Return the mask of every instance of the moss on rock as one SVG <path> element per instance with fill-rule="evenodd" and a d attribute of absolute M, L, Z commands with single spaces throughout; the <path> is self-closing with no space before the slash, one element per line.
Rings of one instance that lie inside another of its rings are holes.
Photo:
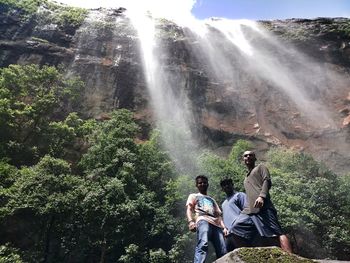
<path fill-rule="evenodd" d="M 233 251 L 229 253 L 223 257 L 215 261 L 214 263 L 232 263 L 236 262 L 247 263 L 258 263 L 262 262 L 271 263 L 314 263 L 315 261 L 305 258 L 301 257 L 297 255 L 288 253 L 277 247 L 257 247 L 253 248 L 240 248 Z"/>
<path fill-rule="evenodd" d="M 267 247 L 265 248 L 243 248 L 239 250 L 238 251 L 238 255 L 244 262 L 249 263 L 263 262 L 276 263 L 310 263 L 315 262 L 312 260 L 300 257 L 294 254 L 290 254 L 285 252 L 279 248 L 275 247 L 271 248 Z"/>

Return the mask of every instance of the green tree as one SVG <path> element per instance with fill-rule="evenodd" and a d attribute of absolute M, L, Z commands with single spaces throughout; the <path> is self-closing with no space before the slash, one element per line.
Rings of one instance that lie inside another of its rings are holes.
<path fill-rule="evenodd" d="M 79 204 L 82 199 L 83 195 L 80 187 L 83 182 L 81 178 L 71 175 L 69 164 L 65 161 L 47 156 L 45 156 L 38 164 L 30 168 L 21 168 L 20 174 L 9 188 L 1 189 L 0 195 L 1 199 L 7 197 L 2 207 L 0 218 L 2 225 L 2 231 L 1 236 L 6 237 L 17 247 L 23 248 L 28 247 L 23 252 L 25 261 L 34 262 L 42 261 L 51 263 L 53 258 L 61 258 L 64 253 L 62 244 L 69 238 L 69 225 L 73 224 L 74 216 L 79 210 Z M 16 222 L 14 226 L 12 222 Z"/>
<path fill-rule="evenodd" d="M 88 193 L 89 198 L 83 201 L 84 215 L 88 224 L 87 231 L 90 238 L 89 246 L 93 254 L 102 261 L 109 261 L 117 259 L 123 262 L 133 259 L 139 262 L 149 262 L 151 256 L 157 251 L 164 251 L 163 256 L 167 254 L 170 249 L 177 231 L 176 227 L 176 220 L 169 212 L 171 208 L 167 207 L 164 188 L 174 173 L 166 154 L 160 151 L 158 142 L 155 137 L 143 144 L 136 144 L 135 139 L 138 128 L 132 118 L 131 112 L 124 110 L 119 110 L 111 114 L 111 119 L 100 124 L 91 138 L 91 146 L 88 151 L 83 157 L 80 164 L 91 184 Z"/>
<path fill-rule="evenodd" d="M 64 143 L 62 140 L 66 140 L 66 144 L 71 141 L 74 131 L 67 124 L 56 122 L 63 119 L 68 112 L 64 110 L 68 105 L 72 105 L 82 89 L 83 83 L 77 79 L 65 79 L 61 73 L 54 67 L 45 66 L 41 68 L 36 65 L 10 65 L 9 67 L 0 69 L 0 129 L 2 135 L 0 141 L 0 158 L 8 158 L 11 163 L 17 166 L 34 164 L 43 156 L 48 153 L 58 157 Z M 67 135 L 66 139 L 63 138 Z"/>
<path fill-rule="evenodd" d="M 273 182 L 272 192 L 272 197 L 279 213 L 282 224 L 294 238 L 294 243 L 297 247 L 299 253 L 309 257 L 331 257 L 342 259 L 348 259 L 350 245 L 350 229 L 348 220 L 344 219 L 349 217 L 349 191 L 343 187 L 348 187 L 349 181 L 349 176 L 340 177 L 333 173 L 315 160 L 309 155 L 292 151 L 285 148 L 276 148 L 269 151 L 268 156 L 269 164 Z"/>
<path fill-rule="evenodd" d="M 23 261 L 19 253 L 18 249 L 13 248 L 8 245 L 10 244 L 5 244 L 7 245 L 1 245 L 0 248 L 0 262 L 5 263 L 23 263 Z"/>
<path fill-rule="evenodd" d="M 170 159 L 166 152 L 162 149 L 161 143 L 160 132 L 157 130 L 153 132 L 152 131 L 150 139 L 146 142 L 139 145 L 139 150 L 140 156 L 138 165 L 140 169 L 138 172 L 140 175 L 139 182 L 147 186 L 151 190 L 157 193 L 160 201 L 162 201 L 163 205 L 165 201 L 164 198 L 167 194 L 166 187 L 170 180 L 176 178 L 174 163 Z"/>

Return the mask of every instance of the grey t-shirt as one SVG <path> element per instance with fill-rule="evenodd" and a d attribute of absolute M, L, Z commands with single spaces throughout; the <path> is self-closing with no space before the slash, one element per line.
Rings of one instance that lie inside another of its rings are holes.
<path fill-rule="evenodd" d="M 247 214 L 254 214 L 259 213 L 260 209 L 258 208 L 254 208 L 254 204 L 256 200 L 259 196 L 265 199 L 270 199 L 269 192 L 270 187 L 271 189 L 271 181 L 269 172 L 265 165 L 259 164 L 250 171 L 247 175 L 244 181 L 244 185 L 247 196 L 247 200 L 246 204 L 242 213 Z"/>

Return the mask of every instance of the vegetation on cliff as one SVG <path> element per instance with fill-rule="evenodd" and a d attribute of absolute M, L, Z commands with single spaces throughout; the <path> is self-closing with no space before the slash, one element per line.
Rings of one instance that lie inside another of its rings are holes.
<path fill-rule="evenodd" d="M 12 0 L 1 0 L 0 3 L 1 4 L 3 5 L 3 8 L 8 9 L 12 9 L 16 8 L 28 14 L 32 14 L 36 12 L 39 6 L 44 3 L 48 1 L 44 0 L 24 0 L 20 1 Z"/>
<path fill-rule="evenodd" d="M 15 0 L 0 0 L 0 4 L 4 10 L 10 11 L 19 10 L 21 14 L 22 19 L 26 20 L 34 15 L 38 15 L 41 19 L 45 19 L 45 21 L 50 21 L 57 24 L 61 27 L 77 27 L 81 25 L 87 15 L 88 11 L 86 9 L 68 6 L 57 4 L 51 1 L 47 0 L 23 0 L 19 1 Z M 38 12 L 39 7 L 43 7 L 43 9 Z"/>
<path fill-rule="evenodd" d="M 85 120 L 72 111 L 79 108 L 76 102 L 83 85 L 79 79 L 65 79 L 60 70 L 53 67 L 30 65 L 24 66 L 13 65 L 0 69 L 0 246 L 0 262 L 15 262 L 192 262 L 195 235 L 188 232 L 184 214 L 184 204 L 189 193 L 195 191 L 194 182 L 195 175 L 177 174 L 168 155 L 161 147 L 159 132 L 153 132 L 148 141 L 140 143 L 136 140 L 139 130 L 130 111 L 124 110 L 113 111 L 106 120 L 99 122 L 89 119 Z M 349 176 L 338 177 L 309 156 L 281 148 L 270 150 L 267 162 L 273 177 L 272 195 L 284 227 L 290 235 L 297 253 L 311 257 L 330 257 L 348 259 L 350 245 L 349 206 L 350 202 L 348 191 L 350 184 Z M 210 192 L 220 202 L 224 197 L 219 187 L 219 180 L 223 177 L 233 177 L 237 190 L 242 190 L 245 170 L 240 158 L 243 151 L 251 147 L 247 141 L 237 141 L 227 159 L 206 152 L 202 153 L 197 163 L 210 178 Z"/>
<path fill-rule="evenodd" d="M 303 19 L 290 19 L 286 20 L 282 23 L 275 22 L 269 21 L 261 21 L 261 25 L 265 27 L 268 30 L 273 32 L 278 35 L 282 38 L 289 41 L 293 41 L 296 43 L 303 43 L 311 41 L 314 41 L 319 38 L 324 39 L 350 39 L 350 23 L 348 18 L 317 18 L 313 20 Z M 305 21 L 314 21 L 314 24 L 304 24 Z"/>

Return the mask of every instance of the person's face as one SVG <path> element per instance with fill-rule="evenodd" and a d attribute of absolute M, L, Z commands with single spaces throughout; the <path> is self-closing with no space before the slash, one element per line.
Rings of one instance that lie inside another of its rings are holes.
<path fill-rule="evenodd" d="M 248 166 L 254 165 L 256 160 L 255 153 L 251 151 L 246 151 L 245 153 L 244 151 L 243 157 L 244 163 Z"/>
<path fill-rule="evenodd" d="M 201 193 L 204 192 L 208 191 L 207 190 L 209 185 L 207 180 L 202 178 L 199 178 L 196 182 L 196 186 Z"/>
<path fill-rule="evenodd" d="M 221 185 L 223 186 L 221 186 L 222 190 L 227 194 L 225 195 L 232 195 L 234 191 L 233 186 L 233 184 L 228 182 L 227 182 Z"/>

